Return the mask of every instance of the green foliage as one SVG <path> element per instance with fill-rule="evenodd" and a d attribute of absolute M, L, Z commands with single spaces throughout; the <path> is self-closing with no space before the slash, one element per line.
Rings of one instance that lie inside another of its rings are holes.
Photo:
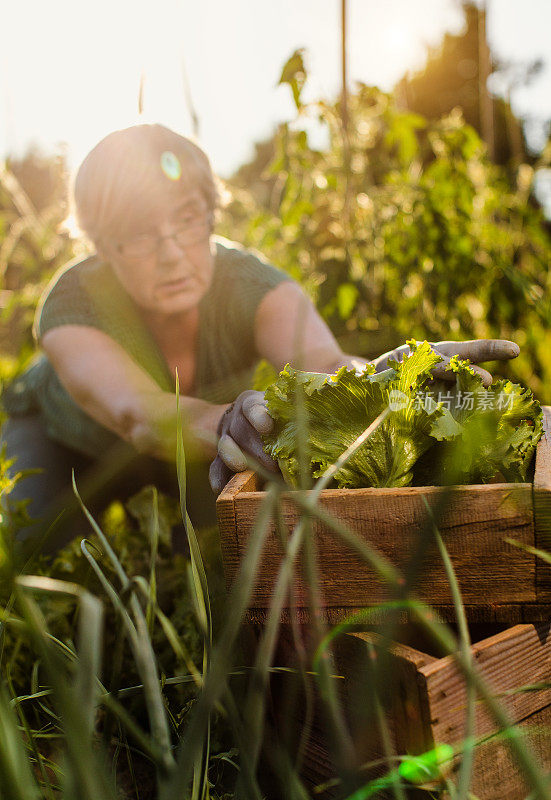
<path fill-rule="evenodd" d="M 53 273 L 83 249 L 83 245 L 77 245 L 60 226 L 68 211 L 65 197 L 66 171 L 62 157 L 47 158 L 31 150 L 23 159 L 0 165 L 0 354 L 0 380 L 11 377 L 20 370 L 34 350 L 31 330 L 34 314 L 39 297 Z"/>
<path fill-rule="evenodd" d="M 158 588 L 156 598 L 163 611 L 171 620 L 192 660 L 200 660 L 201 638 L 195 622 L 194 609 L 189 590 L 185 556 L 173 555 L 167 539 L 174 524 L 177 511 L 177 502 L 161 495 L 159 499 L 159 526 L 161 533 L 155 559 L 155 575 Z M 141 576 L 150 580 L 151 524 L 147 526 L 147 506 L 151 514 L 151 487 L 147 487 L 128 501 L 127 509 L 119 503 L 113 503 L 105 513 L 102 525 L 126 572 L 133 577 Z M 33 571 L 38 574 L 88 587 L 94 593 L 102 597 L 103 589 L 82 555 L 80 542 L 75 540 L 59 551 L 53 562 L 45 558 L 32 565 Z M 16 654 L 10 662 L 10 673 L 13 689 L 24 695 L 31 690 L 32 663 L 28 663 L 29 651 L 19 637 L 12 638 L 9 629 L 4 631 L 4 659 L 11 658 L 8 654 Z M 70 600 L 54 598 L 43 600 L 41 606 L 49 632 L 64 642 L 72 642 L 75 634 L 75 619 Z M 162 673 L 166 676 L 174 675 L 179 669 L 178 661 L 161 628 L 157 625 L 152 635 Z M 115 608 L 106 607 L 106 652 L 114 652 L 121 635 Z M 116 583 L 116 569 L 104 553 L 98 538 L 91 532 L 90 540 L 92 551 L 100 554 L 98 560 L 107 578 Z M 120 669 L 128 686 L 139 683 L 132 654 L 126 651 Z M 182 705 L 190 700 L 189 688 L 184 685 L 174 695 Z M 4 604 L 10 598 L 4 597 Z"/>
<path fill-rule="evenodd" d="M 349 99 L 349 174 L 345 170 L 340 106 L 323 101 L 299 106 L 297 122 L 280 126 L 273 140 L 274 157 L 269 168 L 256 176 L 252 164 L 226 187 L 234 194 L 221 220 L 223 234 L 261 251 L 305 286 L 346 350 L 370 358 L 403 342 L 408 337 L 430 340 L 488 338 L 509 338 L 521 345 L 521 356 L 500 369 L 506 376 L 529 386 L 544 402 L 551 402 L 551 325 L 550 284 L 551 238 L 541 211 L 532 198 L 533 166 L 519 165 L 512 183 L 506 171 L 488 160 L 483 142 L 457 110 L 436 122 L 397 108 L 391 96 L 361 83 Z M 322 126 L 328 143 L 321 149 L 312 148 L 306 131 L 313 120 Z M 246 173 L 251 191 L 242 183 Z"/>
<path fill-rule="evenodd" d="M 521 120 L 514 116 L 510 103 L 489 93 L 482 76 L 485 70 L 483 47 L 480 34 L 485 26 L 483 19 L 486 12 L 473 2 L 464 2 L 465 27 L 457 34 L 446 33 L 443 39 L 436 47 L 429 49 L 426 61 L 421 70 L 413 74 L 407 72 L 395 88 L 396 95 L 406 102 L 409 108 L 429 119 L 438 119 L 451 112 L 454 107 L 460 106 L 466 122 L 482 134 L 481 108 L 487 103 L 494 121 L 492 134 L 495 162 L 507 166 L 510 162 L 517 163 L 530 160 Z M 492 58 L 488 68 L 505 80 L 509 90 L 519 83 L 519 66 Z M 543 66 L 542 61 L 537 60 L 524 66 L 522 83 L 527 83 Z M 507 76 L 508 70 L 515 65 L 516 76 Z"/>
<path fill-rule="evenodd" d="M 410 342 L 412 353 L 400 362 L 390 361 L 391 368 L 377 374 L 371 364 L 360 374 L 343 366 L 334 376 L 293 370 L 288 364 L 265 394 L 269 412 L 275 421 L 273 430 L 264 437 L 266 451 L 279 462 L 283 474 L 294 487 L 300 485 L 300 418 L 297 408 L 302 405 L 307 433 L 308 465 L 313 478 L 321 477 L 386 409 L 391 410 L 364 443 L 334 477 L 339 488 L 406 486 L 414 482 L 424 484 L 481 483 L 490 481 L 499 475 L 510 481 L 523 481 L 543 429 L 541 407 L 529 391 L 508 381 L 498 381 L 488 389 L 484 388 L 481 377 L 455 356 L 448 368 L 455 373 L 455 382 L 431 381 L 431 370 L 442 358 L 427 344 Z"/>
<path fill-rule="evenodd" d="M 149 551 L 157 536 L 151 516 L 156 506 L 151 486 L 128 503 L 139 524 L 135 526 L 122 506 L 112 505 L 102 522 L 110 543 L 106 552 L 104 533 L 91 536 L 88 543 L 73 542 L 58 555 L 53 564 L 42 563 L 37 571 L 45 577 L 18 578 L 15 585 L 19 603 L 8 600 L 0 619 L 2 682 L 0 686 L 0 716 L 7 737 L 0 744 L 0 762 L 12 752 L 25 766 L 20 775 L 29 797 L 37 793 L 37 779 L 43 792 L 51 792 L 59 778 L 65 784 L 63 797 L 75 796 L 66 780 L 89 786 L 82 796 L 95 800 L 109 796 L 98 788 L 109 783 L 108 754 L 116 768 L 119 797 L 152 797 L 151 777 L 138 789 L 132 771 L 165 771 L 194 706 L 202 678 L 203 638 L 195 614 L 194 586 L 188 581 L 187 559 L 173 555 L 162 534 L 158 539 L 152 579 Z M 208 779 L 217 781 L 206 794 L 212 800 L 228 796 L 223 786 L 231 786 L 236 774 L 235 752 L 228 743 L 227 725 L 214 712 L 210 738 L 212 769 L 206 764 Z M 158 505 L 158 530 L 170 531 L 174 521 L 174 503 L 162 496 Z M 153 692 L 161 699 L 160 710 L 171 738 L 162 745 L 156 740 Z M 91 702 L 104 706 L 103 712 L 93 711 L 88 735 L 83 729 L 85 706 L 80 684 L 89 686 Z M 10 716 L 14 713 L 2 705 L 3 692 L 7 691 L 27 733 L 26 747 Z M 105 620 L 95 639 L 85 608 L 96 613 L 103 605 Z M 21 595 L 21 586 L 40 591 L 40 605 Z M 146 629 L 146 616 L 139 606 L 155 611 Z M 30 781 L 27 765 L 36 764 L 35 778 Z M 102 650 L 106 663 L 98 684 Z M 120 585 L 121 575 L 131 576 L 125 587 Z M 155 655 L 152 663 L 145 656 L 146 650 Z M 60 771 L 61 760 L 70 768 Z M 92 665 L 89 669 L 83 664 L 86 657 Z M 87 676 L 77 677 L 84 668 Z"/>
<path fill-rule="evenodd" d="M 521 482 L 526 480 L 536 445 L 543 433 L 543 417 L 541 407 L 530 391 L 507 380 L 498 380 L 485 389 L 481 378 L 456 357 L 451 360 L 450 368 L 455 374 L 455 384 L 446 384 L 442 381 L 435 381 L 428 386 L 431 398 L 443 398 L 461 431 L 457 438 L 446 441 L 446 430 L 441 437 L 436 430 L 432 430 L 438 441 L 422 458 L 416 467 L 415 482 L 447 484 L 486 483 L 498 477 L 510 482 Z M 435 427 L 440 427 L 441 419 Z"/>
<path fill-rule="evenodd" d="M 295 105 L 299 110 L 302 104 L 300 96 L 303 88 L 306 82 L 306 72 L 303 55 L 305 49 L 297 49 L 287 61 L 284 66 L 279 81 L 279 85 L 284 84 L 289 85 L 292 91 Z"/>
<path fill-rule="evenodd" d="M 431 444 L 430 432 L 436 418 L 443 412 L 440 408 L 432 416 L 423 408 L 415 412 L 410 401 L 440 357 L 427 345 L 420 348 L 400 365 L 376 375 L 372 366 L 360 374 L 343 366 L 334 376 L 317 373 L 299 372 L 287 366 L 274 385 L 266 391 L 267 408 L 275 421 L 274 430 L 265 436 L 267 450 L 272 457 L 278 459 L 283 473 L 295 486 L 299 484 L 300 460 L 298 449 L 298 426 L 297 403 L 301 394 L 306 416 L 309 461 L 313 477 L 320 477 L 355 442 L 357 438 L 388 406 L 391 392 L 408 391 L 404 407 L 388 415 L 368 440 L 335 476 L 338 487 L 381 486 L 402 486 L 411 483 L 413 465 Z"/>
<path fill-rule="evenodd" d="M 404 759 L 398 770 L 401 775 L 412 783 L 424 783 L 430 780 L 437 778 L 442 764 L 450 761 L 453 755 L 453 748 L 449 745 L 438 745 L 437 747 L 420 756 Z"/>

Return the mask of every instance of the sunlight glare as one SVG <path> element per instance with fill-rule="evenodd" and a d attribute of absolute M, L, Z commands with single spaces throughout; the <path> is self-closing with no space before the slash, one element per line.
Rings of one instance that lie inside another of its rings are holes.
<path fill-rule="evenodd" d="M 340 32 L 337 0 L 281 0 L 277 3 L 260 3 L 256 0 L 206 0 L 195 4 L 174 0 L 97 0 L 91 7 L 72 0 L 20 0 L 8 4 L 7 31 L 0 49 L 0 158 L 8 153 L 20 156 L 32 144 L 56 153 L 63 146 L 69 164 L 76 167 L 91 148 L 110 131 L 138 122 L 160 122 L 190 136 L 195 128 L 188 102 L 188 87 L 198 122 L 199 138 L 218 174 L 227 175 L 253 155 L 252 142 L 269 137 L 281 119 L 294 120 L 295 111 L 288 87 L 277 85 L 283 63 L 297 47 L 305 47 L 310 73 L 304 95 L 305 99 L 334 98 L 340 90 Z M 406 73 L 423 68 L 427 46 L 438 48 L 445 30 L 456 36 L 464 28 L 460 0 L 349 0 L 348 60 L 350 86 L 358 80 L 390 92 Z M 488 33 L 498 58 L 524 60 L 541 57 L 548 61 L 551 0 L 525 0 L 526 14 L 518 11 L 519 0 L 504 0 L 489 4 Z M 514 109 L 543 121 L 551 117 L 550 67 L 533 84 L 515 89 Z M 143 113 L 137 114 L 141 86 Z"/>
<path fill-rule="evenodd" d="M 388 53 L 394 56 L 398 56 L 401 62 L 406 66 L 411 59 L 416 55 L 419 45 L 419 43 L 414 40 L 414 36 L 410 28 L 399 24 L 392 24 L 382 33 L 382 48 Z"/>

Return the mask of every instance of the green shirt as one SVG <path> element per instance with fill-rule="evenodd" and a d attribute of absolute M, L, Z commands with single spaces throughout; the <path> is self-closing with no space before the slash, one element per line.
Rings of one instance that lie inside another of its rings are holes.
<path fill-rule="evenodd" d="M 266 293 L 289 277 L 250 252 L 217 236 L 213 281 L 200 303 L 194 396 L 215 403 L 231 402 L 241 391 L 251 387 L 254 370 L 259 359 L 254 342 L 255 311 Z M 49 329 L 68 324 L 92 326 L 105 332 L 121 345 L 128 353 L 155 381 L 163 391 L 175 392 L 175 380 L 154 338 L 145 323 L 139 308 L 125 291 L 108 263 L 103 262 L 95 255 L 71 265 L 55 275 L 37 309 L 34 331 L 38 342 Z M 63 387 L 48 359 L 43 354 L 5 390 L 2 399 L 6 412 L 12 416 L 39 412 L 43 418 L 48 434 L 54 439 L 93 458 L 102 454 L 117 440 L 117 436 L 94 420 L 77 405 Z"/>

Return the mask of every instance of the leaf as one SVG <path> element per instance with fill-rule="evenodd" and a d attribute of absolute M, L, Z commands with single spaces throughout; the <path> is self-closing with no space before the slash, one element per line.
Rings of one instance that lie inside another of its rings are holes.
<path fill-rule="evenodd" d="M 405 757 L 397 770 L 401 776 L 412 783 L 420 784 L 438 779 L 441 775 L 443 765 L 449 765 L 454 755 L 454 749 L 448 744 L 438 744 L 435 748 L 420 755 Z"/>
<path fill-rule="evenodd" d="M 344 283 L 339 286 L 337 292 L 337 306 L 341 319 L 348 319 L 354 308 L 359 295 L 359 291 L 355 285 L 350 283 Z"/>
<path fill-rule="evenodd" d="M 524 481 L 536 445 L 542 433 L 542 411 L 530 391 L 503 379 L 487 389 L 467 362 L 452 358 L 449 368 L 455 375 L 455 383 L 431 380 L 431 370 L 442 358 L 427 342 L 408 341 L 410 352 L 401 362 L 389 361 L 390 369 L 374 374 L 372 365 L 360 374 L 342 367 L 335 375 L 295 371 L 288 364 L 265 394 L 268 409 L 275 422 L 272 432 L 264 438 L 266 451 L 279 462 L 282 472 L 290 484 L 298 486 L 299 468 L 298 443 L 301 439 L 297 411 L 301 392 L 307 426 L 308 463 L 312 478 L 320 477 L 387 406 L 392 411 L 369 439 L 335 475 L 339 487 L 428 485 L 489 482 L 498 475 L 509 481 Z"/>
<path fill-rule="evenodd" d="M 541 407 L 529 390 L 508 380 L 498 380 L 485 389 L 480 376 L 465 362 L 454 356 L 449 366 L 456 376 L 455 386 L 437 380 L 430 385 L 435 398 L 444 398 L 449 405 L 449 411 L 459 430 L 454 438 L 438 436 L 446 418 L 440 418 L 432 431 L 435 438 L 448 440 L 435 445 L 417 466 L 415 482 L 419 484 L 486 483 L 501 475 L 506 481 L 521 482 L 526 480 L 527 471 L 535 449 L 543 430 L 543 419 Z"/>
<path fill-rule="evenodd" d="M 278 85 L 287 84 L 291 87 L 296 108 L 301 109 L 302 104 L 300 96 L 306 81 L 307 76 L 303 58 L 304 48 L 299 48 L 292 54 L 283 67 Z"/>
<path fill-rule="evenodd" d="M 309 464 L 314 478 L 321 476 L 375 419 L 389 405 L 392 411 L 382 424 L 336 475 L 338 487 L 381 486 L 406 486 L 412 481 L 412 469 L 417 460 L 432 444 L 431 431 L 435 421 L 444 411 L 436 407 L 430 411 L 412 408 L 417 389 L 429 378 L 431 368 L 442 359 L 426 342 L 417 347 L 400 363 L 382 373 L 375 374 L 372 364 L 359 374 L 343 366 L 334 376 L 320 373 L 299 372 L 287 365 L 276 382 L 265 393 L 268 410 L 275 421 L 274 429 L 265 438 L 266 450 L 274 458 L 278 459 L 283 472 L 293 485 L 298 485 L 299 461 L 297 449 L 299 434 L 296 410 L 298 393 L 302 392 L 308 427 Z"/>
<path fill-rule="evenodd" d="M 136 494 L 131 497 L 126 503 L 127 509 L 137 521 L 141 532 L 148 538 L 152 535 L 155 524 L 153 502 L 153 486 L 145 486 Z M 177 502 L 159 492 L 158 499 L 158 521 L 159 540 L 167 547 L 171 547 L 171 534 L 173 526 L 181 521 Z"/>

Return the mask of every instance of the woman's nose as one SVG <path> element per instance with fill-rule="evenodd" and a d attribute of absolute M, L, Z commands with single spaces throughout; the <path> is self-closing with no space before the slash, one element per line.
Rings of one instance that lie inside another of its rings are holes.
<path fill-rule="evenodd" d="M 185 255 L 185 249 L 178 244 L 174 234 L 169 234 L 159 238 L 157 245 L 157 256 L 159 263 L 163 264 L 181 260 Z"/>

